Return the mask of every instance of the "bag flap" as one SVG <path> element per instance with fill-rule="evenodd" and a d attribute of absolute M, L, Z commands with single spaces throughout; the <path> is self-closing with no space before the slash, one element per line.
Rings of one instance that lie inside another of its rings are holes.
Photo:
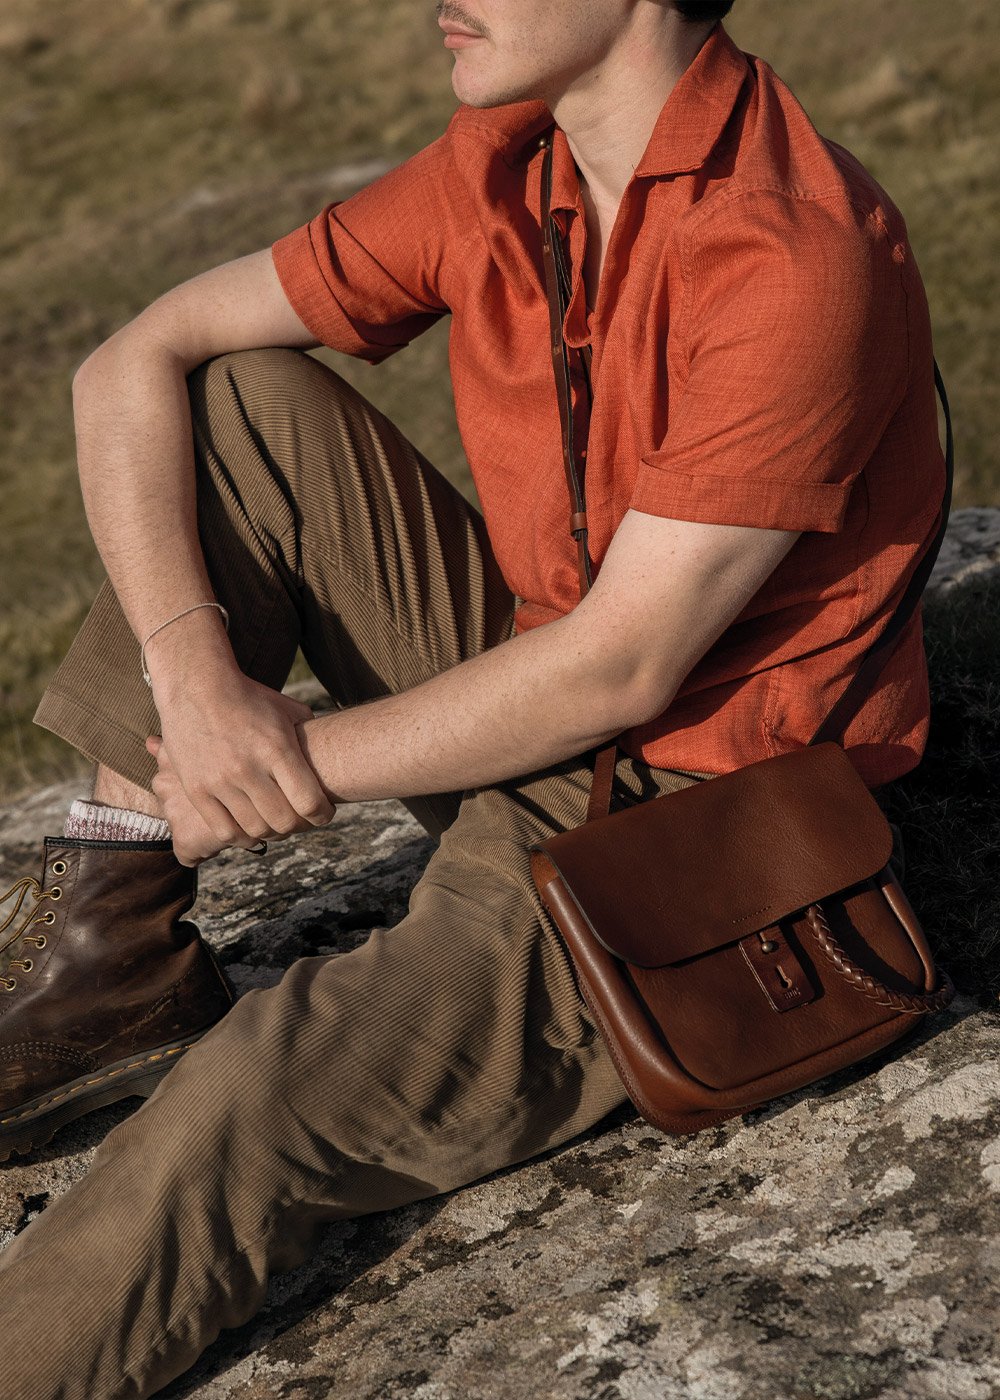
<path fill-rule="evenodd" d="M 881 871 L 892 854 L 892 834 L 887 820 L 840 745 L 825 742 L 771 758 L 591 821 L 535 845 L 548 855 L 598 941 L 619 958 L 645 968 L 674 963 L 734 941 Z"/>

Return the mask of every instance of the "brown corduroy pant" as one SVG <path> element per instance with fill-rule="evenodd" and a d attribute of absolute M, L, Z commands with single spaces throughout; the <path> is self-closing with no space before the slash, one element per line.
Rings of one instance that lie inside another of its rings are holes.
<path fill-rule="evenodd" d="M 5 1350 L 0 1389 L 18 1400 L 113 1400 L 150 1395 L 189 1366 L 218 1333 L 249 1318 L 264 1300 L 268 1275 L 301 1263 L 325 1222 L 385 1209 L 452 1189 L 560 1144 L 599 1120 L 626 1097 L 529 876 L 527 843 L 583 822 L 593 759 L 585 755 L 501 784 L 406 802 L 439 843 L 412 893 L 406 918 L 347 954 L 302 958 L 269 990 L 250 992 L 172 1069 L 151 1098 L 105 1137 L 86 1176 L 25 1230 L 0 1257 L 0 1332 L 20 1341 Z M 275 688 L 283 684 L 297 647 L 341 706 L 403 690 L 512 636 L 514 599 L 498 571 L 481 517 L 380 413 L 333 372 L 299 352 L 275 350 L 224 356 L 197 370 L 190 382 L 197 451 L 199 528 L 214 588 L 231 615 L 231 638 L 242 669 Z M 37 719 L 87 754 L 143 785 L 154 770 L 142 742 L 159 724 L 140 673 L 138 647 L 107 584 L 38 708 Z M 621 758 L 615 806 L 683 787 L 693 778 Z"/>

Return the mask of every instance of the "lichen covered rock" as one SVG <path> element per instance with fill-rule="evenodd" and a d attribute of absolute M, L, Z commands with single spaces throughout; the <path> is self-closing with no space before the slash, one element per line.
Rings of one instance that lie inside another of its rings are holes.
<path fill-rule="evenodd" d="M 1000 1010 L 966 995 L 891 1051 L 736 1121 L 686 1139 L 668 1139 L 624 1108 L 567 1147 L 443 1197 L 333 1226 L 312 1263 L 273 1282 L 265 1311 L 239 1331 L 229 1332 L 163 1395 L 198 1400 L 395 1400 L 800 1400 L 987 1400 L 1000 1395 L 1000 1071 Z M 196 916 L 240 991 L 273 983 L 299 955 L 342 952 L 399 919 L 434 844 L 399 803 L 342 807 L 329 828 L 275 846 L 263 861 L 234 850 L 203 868 Z M 84 1173 L 98 1141 L 138 1103 L 132 1099 L 66 1127 L 45 1149 L 0 1168 L 0 1236 L 9 1239 Z M 51 788 L 0 812 L 0 885 L 33 869 L 44 834 L 58 832 L 75 784 Z M 946 590 L 1000 564 L 1000 512 L 957 511 L 934 583 Z"/>

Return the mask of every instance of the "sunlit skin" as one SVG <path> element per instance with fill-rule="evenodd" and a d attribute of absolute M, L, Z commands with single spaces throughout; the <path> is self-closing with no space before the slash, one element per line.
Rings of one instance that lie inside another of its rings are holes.
<path fill-rule="evenodd" d="M 283 837 L 329 820 L 336 803 L 467 790 L 545 768 L 663 713 L 692 666 L 745 606 L 797 539 L 796 532 L 672 520 L 629 509 L 619 524 L 590 593 L 569 613 L 479 654 L 400 694 L 318 716 L 241 673 L 217 610 L 201 608 L 156 634 L 146 651 L 162 733 L 147 740 L 158 766 L 152 794 L 103 767 L 97 772 L 96 800 L 166 816 L 178 859 L 193 866 L 228 846 Z M 190 416 L 185 377 L 195 366 L 219 354 L 262 346 L 314 347 L 317 342 L 290 305 L 277 278 L 269 249 L 262 249 L 175 287 L 93 353 L 75 377 L 74 400 L 80 477 L 92 533 L 133 632 L 144 638 L 165 619 L 213 594 L 197 535 Z M 583 276 L 593 306 L 604 252 L 620 201 L 669 93 L 704 41 L 711 26 L 688 24 L 663 0 L 442 0 L 427 18 L 473 38 L 441 37 L 457 97 L 481 108 L 532 98 L 545 101 L 567 137 L 580 177 L 588 234 Z"/>
<path fill-rule="evenodd" d="M 596 237 L 603 251 L 623 192 L 645 148 L 656 119 L 673 86 L 698 52 L 712 25 L 686 23 L 666 0 L 473 0 L 438 0 L 436 11 L 441 27 L 461 26 L 478 37 L 453 49 L 452 87 L 460 101 L 480 109 L 530 99 L 544 101 L 567 138 L 579 170 L 591 251 Z M 591 254 L 587 271 L 597 273 L 603 258 Z"/>

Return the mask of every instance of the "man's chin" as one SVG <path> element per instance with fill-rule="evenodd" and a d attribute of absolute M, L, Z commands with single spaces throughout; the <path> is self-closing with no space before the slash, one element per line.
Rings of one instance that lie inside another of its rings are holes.
<path fill-rule="evenodd" d="M 485 82 L 465 81 L 472 76 L 460 72 L 457 63 L 452 76 L 452 84 L 456 97 L 465 105 L 475 108 L 486 109 L 535 99 L 537 95 L 528 84 L 520 85 L 513 83 L 492 85 Z"/>

